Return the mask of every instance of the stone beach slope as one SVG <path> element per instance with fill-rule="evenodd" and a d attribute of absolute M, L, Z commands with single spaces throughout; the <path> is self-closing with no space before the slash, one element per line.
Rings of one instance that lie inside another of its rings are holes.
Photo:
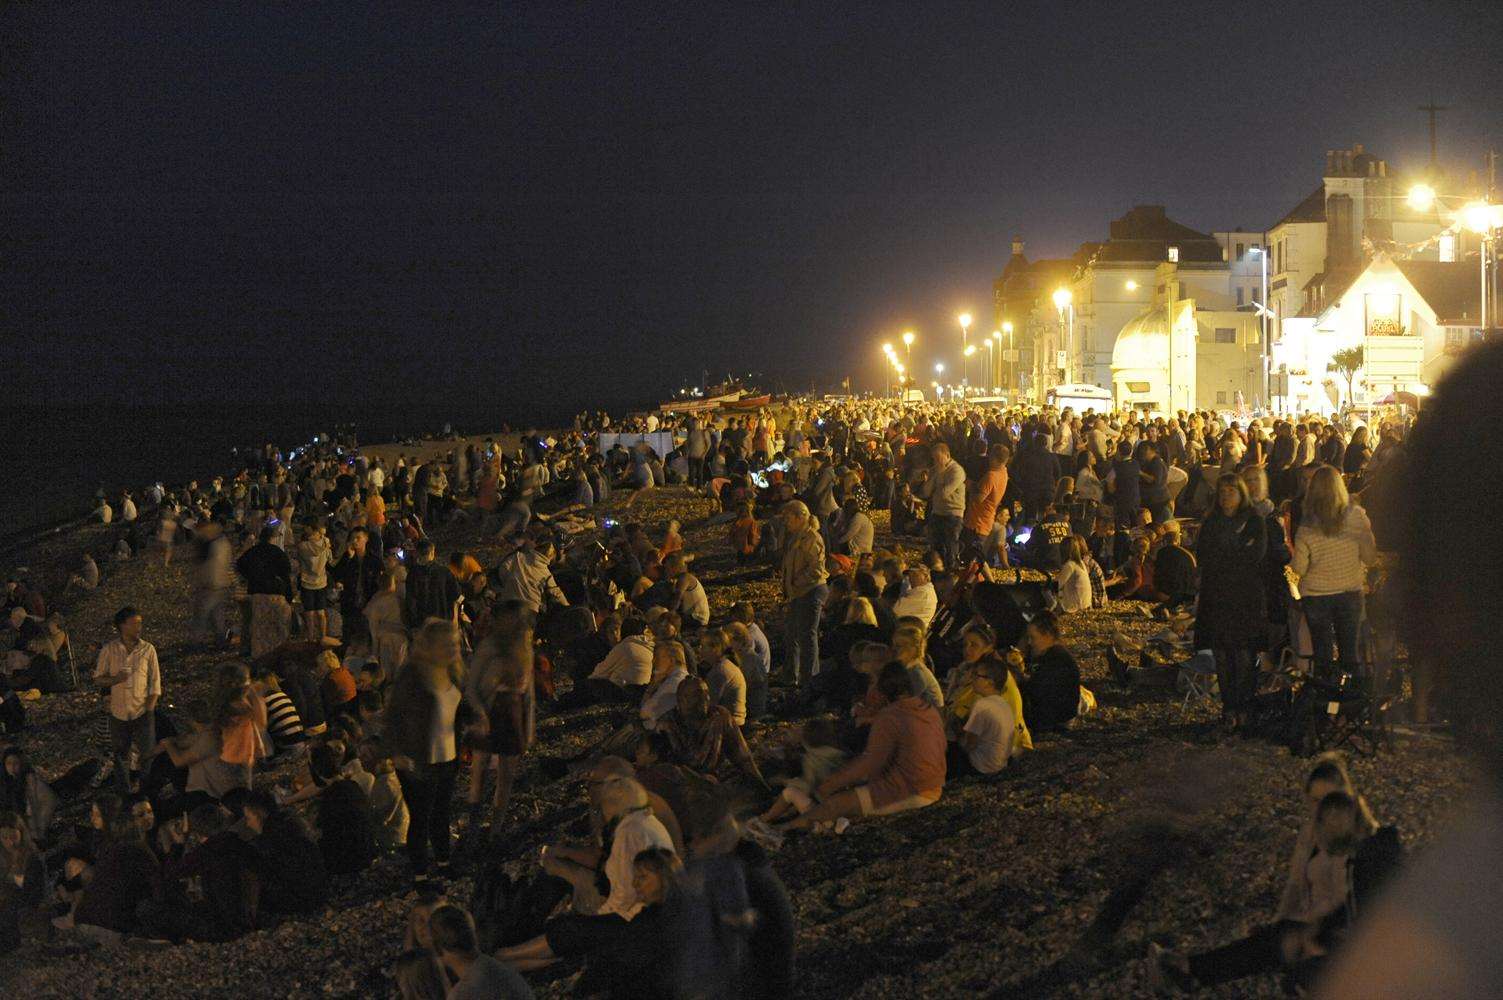
<path fill-rule="evenodd" d="M 1299 818 L 1299 786 L 1308 763 L 1271 744 L 1221 737 L 1205 706 L 1182 712 L 1178 696 L 1124 692 L 1108 682 L 1102 650 L 1114 630 L 1140 638 L 1160 628 L 1131 603 L 1067 617 L 1065 635 L 1100 706 L 1067 734 L 1045 738 L 998 780 L 953 782 L 937 805 L 913 814 L 856 824 L 842 836 L 790 838 L 774 861 L 794 900 L 799 922 L 799 993 L 801 997 L 1148 996 L 1142 956 L 1151 940 L 1189 949 L 1224 943 L 1267 919 L 1277 901 Z M 387 969 L 400 948 L 403 922 L 412 898 L 401 864 L 391 857 L 363 876 L 341 880 L 325 913 L 282 923 L 228 944 L 193 944 L 151 951 L 122 947 L 81 957 L 47 958 L 32 944 L 0 963 L 2 995 L 21 997 L 392 996 Z M 140 558 L 112 571 L 102 586 L 67 609 L 81 673 L 90 670 L 115 608 L 132 602 L 145 614 L 146 636 L 159 648 L 169 700 L 205 695 L 216 656 L 186 649 L 188 586 L 185 568 Z M 1432 838 L 1471 778 L 1447 742 L 1402 739 L 1375 758 L 1353 760 L 1354 778 L 1383 823 L 1395 823 L 1411 848 Z M 619 493 L 607 507 L 614 517 L 637 519 L 655 533 L 678 517 L 717 616 L 739 599 L 755 602 L 778 648 L 777 585 L 773 573 L 749 574 L 733 565 L 723 527 L 706 527 L 709 503 L 682 487 L 644 497 L 627 516 Z M 581 786 L 569 780 L 547 783 L 533 763 L 513 799 L 507 855 L 516 874 L 525 873 L 540 845 L 575 828 L 583 816 Z M 30 706 L 31 725 L 21 742 L 48 777 L 101 750 L 92 740 L 100 698 L 84 692 L 45 698 Z M 539 755 L 578 755 L 612 729 L 617 715 L 599 708 L 556 714 L 544 708 L 539 721 Z M 1111 893 L 1148 868 L 1161 869 L 1115 933 L 1083 938 Z M 470 527 L 440 529 L 440 551 L 466 544 L 488 565 L 496 551 Z M 799 719 L 759 727 L 752 744 L 760 754 L 795 737 Z M 1265 976 L 1205 994 L 1211 996 L 1278 996 L 1277 980 Z M 573 966 L 531 978 L 539 996 L 566 996 Z M 258 775 L 258 783 L 291 778 L 288 767 Z M 86 805 L 74 801 L 64 812 L 65 822 L 82 818 Z M 879 545 L 891 545 L 885 514 L 878 513 Z M 464 878 L 451 891 L 467 901 L 472 883 Z"/>

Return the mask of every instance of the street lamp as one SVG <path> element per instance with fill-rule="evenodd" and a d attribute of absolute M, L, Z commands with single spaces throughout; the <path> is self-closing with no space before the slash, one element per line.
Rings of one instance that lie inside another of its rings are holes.
<path fill-rule="evenodd" d="M 1070 367 L 1070 356 L 1073 338 L 1073 295 L 1070 289 L 1061 286 L 1052 294 L 1052 300 L 1058 310 L 1061 326 L 1065 325 L 1067 309 L 1069 316 L 1069 326 L 1064 338 L 1064 353 L 1065 357 L 1064 376 L 1066 382 L 1070 381 L 1071 372 Z"/>
<path fill-rule="evenodd" d="M 1009 352 L 1016 352 L 1015 343 L 1013 334 L 1014 326 L 1010 321 L 1005 321 L 1002 325 L 1002 330 L 1008 335 Z M 1015 391 L 1017 367 L 1016 354 L 1010 362 L 1008 385 L 1009 391 Z"/>
<path fill-rule="evenodd" d="M 963 374 L 962 383 L 964 387 L 969 387 L 969 360 L 977 351 L 976 345 L 967 345 L 963 351 Z"/>
<path fill-rule="evenodd" d="M 1431 185 L 1420 183 L 1410 188 L 1406 200 L 1410 208 L 1421 213 L 1427 213 L 1432 209 L 1437 197 L 1437 193 Z"/>
<path fill-rule="evenodd" d="M 937 375 L 942 375 L 944 371 L 944 367 L 943 363 L 936 363 L 934 367 Z"/>
<path fill-rule="evenodd" d="M 968 329 L 972 322 L 972 315 L 968 312 L 963 312 L 957 316 L 957 320 L 962 330 L 962 345 L 963 353 L 967 343 Z"/>
<path fill-rule="evenodd" d="M 1257 305 L 1260 322 L 1262 345 L 1261 356 L 1263 405 L 1271 411 L 1270 356 L 1269 332 L 1267 322 L 1269 314 L 1268 305 L 1268 255 L 1265 248 L 1258 246 L 1252 246 L 1247 251 L 1249 255 L 1259 256 L 1261 267 L 1261 280 L 1262 300 Z"/>
<path fill-rule="evenodd" d="M 915 338 L 915 334 L 911 331 L 907 331 L 902 334 L 902 340 L 905 346 L 906 352 L 906 359 L 911 365 L 911 348 Z"/>
<path fill-rule="evenodd" d="M 985 343 L 988 350 L 987 375 L 987 382 L 991 387 L 995 387 L 997 381 L 996 374 L 996 342 L 1000 335 L 995 331 L 990 337 L 986 338 Z"/>
<path fill-rule="evenodd" d="M 1472 231 L 1480 236 L 1478 251 L 1480 280 L 1480 298 L 1479 321 L 1483 330 L 1490 329 L 1490 313 L 1496 306 L 1489 303 L 1488 286 L 1489 255 L 1496 242 L 1495 231 L 1503 227 L 1503 205 L 1490 204 L 1486 199 L 1468 201 L 1452 217 L 1453 224 Z M 1409 190 L 1406 200 L 1411 209 L 1422 212 L 1428 212 L 1438 205 L 1444 208 L 1443 195 L 1427 184 L 1417 184 Z"/>

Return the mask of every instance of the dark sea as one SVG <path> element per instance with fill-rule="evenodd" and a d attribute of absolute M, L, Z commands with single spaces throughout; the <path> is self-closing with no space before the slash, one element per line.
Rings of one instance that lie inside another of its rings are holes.
<path fill-rule="evenodd" d="M 477 434 L 499 431 L 509 420 L 497 411 L 461 405 L 366 408 L 330 404 L 294 405 L 187 404 L 158 406 L 0 407 L 6 433 L 5 475 L 0 478 L 0 550 L 38 530 L 84 516 L 94 508 L 95 490 L 103 488 L 113 501 L 125 486 L 139 492 L 155 480 L 171 485 L 228 471 L 235 465 L 235 449 L 253 448 L 272 440 L 287 449 L 339 428 L 352 428 L 361 443 L 379 443 L 437 433 L 449 424 L 456 433 Z"/>

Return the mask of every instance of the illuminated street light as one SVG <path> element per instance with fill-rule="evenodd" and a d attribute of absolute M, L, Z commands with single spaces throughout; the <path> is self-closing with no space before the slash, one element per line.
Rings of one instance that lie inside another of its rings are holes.
<path fill-rule="evenodd" d="M 1132 279 L 1125 282 L 1125 289 L 1130 292 L 1136 291 L 1138 287 L 1138 283 Z"/>
<path fill-rule="evenodd" d="M 962 330 L 962 344 L 963 352 L 967 345 L 968 329 L 972 322 L 972 315 L 968 312 L 962 312 L 957 316 L 957 320 Z"/>
<path fill-rule="evenodd" d="M 902 340 L 905 346 L 907 363 L 911 364 L 911 348 L 915 339 L 915 334 L 911 331 L 905 331 L 902 335 Z"/>
<path fill-rule="evenodd" d="M 1065 327 L 1066 313 L 1068 309 L 1069 324 L 1067 330 L 1063 330 L 1064 356 L 1064 381 L 1069 382 L 1073 381 L 1070 360 L 1073 337 L 1073 295 L 1070 289 L 1062 286 L 1053 293 L 1052 300 L 1058 310 L 1061 326 Z"/>
<path fill-rule="evenodd" d="M 937 363 L 934 365 L 936 374 L 942 375 L 944 371 L 944 365 L 941 363 Z"/>
<path fill-rule="evenodd" d="M 1458 216 L 1458 220 L 1468 229 L 1481 235 L 1486 235 L 1499 224 L 1494 207 L 1483 201 L 1478 200 L 1470 202 L 1463 206 Z"/>
<path fill-rule="evenodd" d="M 1406 200 L 1410 208 L 1422 213 L 1431 211 L 1437 197 L 1437 192 L 1429 184 L 1417 184 L 1409 189 Z"/>

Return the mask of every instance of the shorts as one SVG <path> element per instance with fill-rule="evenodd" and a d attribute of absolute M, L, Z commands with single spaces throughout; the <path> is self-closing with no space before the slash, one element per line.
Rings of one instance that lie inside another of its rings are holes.
<path fill-rule="evenodd" d="M 885 816 L 929 806 L 938 801 L 939 795 L 916 794 L 878 808 L 874 805 L 868 785 L 861 785 L 856 788 L 856 793 L 863 816 Z"/>
<path fill-rule="evenodd" d="M 303 611 L 307 613 L 326 610 L 328 606 L 327 595 L 327 587 L 315 589 L 300 587 Z"/>

